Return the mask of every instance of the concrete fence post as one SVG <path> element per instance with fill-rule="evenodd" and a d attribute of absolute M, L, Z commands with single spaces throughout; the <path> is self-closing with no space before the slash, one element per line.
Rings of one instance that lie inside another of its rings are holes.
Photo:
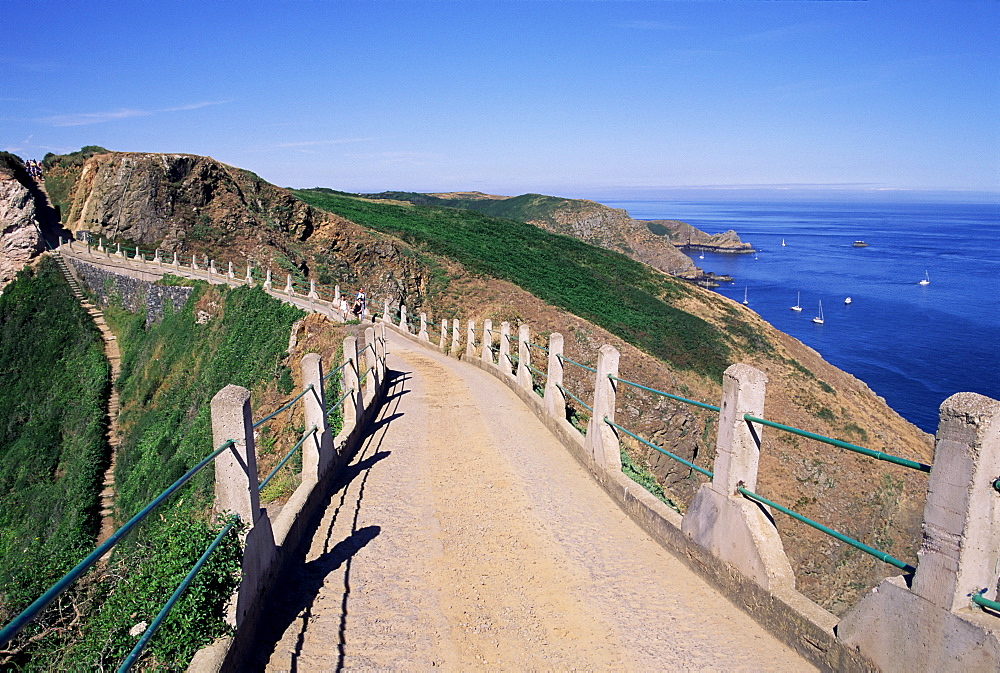
<path fill-rule="evenodd" d="M 384 322 L 379 322 L 376 326 L 376 338 L 375 343 L 378 374 L 378 380 L 380 383 L 386 380 L 386 326 Z"/>
<path fill-rule="evenodd" d="M 507 321 L 502 321 L 500 328 L 500 336 L 499 347 L 498 366 L 503 372 L 509 376 L 513 374 L 513 364 L 510 355 L 510 323 Z"/>
<path fill-rule="evenodd" d="M 318 480 L 324 476 L 331 463 L 332 457 L 332 441 L 327 418 L 322 359 L 318 353 L 309 353 L 302 358 L 301 367 L 303 387 L 312 386 L 312 390 L 303 397 L 304 425 L 307 431 L 314 426 L 318 429 L 302 444 L 302 472 L 303 478 Z"/>
<path fill-rule="evenodd" d="M 103 242 L 103 238 L 99 238 L 98 240 L 98 244 L 97 248 L 98 252 L 104 252 Z"/>
<path fill-rule="evenodd" d="M 267 268 L 265 279 L 263 286 L 264 290 L 267 291 L 271 290 L 273 286 L 272 281 L 272 277 L 271 270 Z"/>
<path fill-rule="evenodd" d="M 426 313 L 422 312 L 420 314 L 420 329 L 418 335 L 418 337 L 420 340 L 429 342 L 429 336 L 427 328 L 427 317 Z"/>
<path fill-rule="evenodd" d="M 307 296 L 309 300 L 315 301 L 319 299 L 319 296 L 316 290 L 315 279 L 310 279 L 310 289 Z"/>
<path fill-rule="evenodd" d="M 374 327 L 367 327 L 365 331 L 366 348 L 365 353 L 365 361 L 364 370 L 369 372 L 365 382 L 366 396 L 366 405 L 373 401 L 380 381 L 378 369 L 378 355 L 376 345 L 376 331 Z"/>
<path fill-rule="evenodd" d="M 767 378 L 764 373 L 745 364 L 733 364 L 724 372 L 713 480 L 701 486 L 682 521 L 682 531 L 717 557 L 729 563 L 767 590 L 794 587 L 795 579 L 776 528 L 766 508 L 738 493 L 736 488 L 743 486 L 752 491 L 756 488 L 761 436 L 761 426 L 751 426 L 744 418 L 744 414 L 763 417 Z"/>
<path fill-rule="evenodd" d="M 199 270 L 199 269 L 196 258 L 196 254 L 192 254 L 191 263 L 191 267 L 193 271 L 195 271 Z"/>
<path fill-rule="evenodd" d="M 460 337 L 460 324 L 458 318 L 452 320 L 452 340 L 450 352 L 454 357 L 458 357 L 458 352 Z"/>
<path fill-rule="evenodd" d="M 753 492 L 756 488 L 762 426 L 753 426 L 744 420 L 744 414 L 763 417 L 767 377 L 763 372 L 743 364 L 736 364 L 729 367 L 723 375 L 723 394 L 720 406 L 717 440 L 717 454 L 715 459 L 713 484 L 718 492 L 728 495 L 736 495 L 738 486 L 743 486 Z"/>
<path fill-rule="evenodd" d="M 518 346 L 518 354 L 519 360 L 517 364 L 517 372 L 516 376 L 518 384 L 526 390 L 533 391 L 533 384 L 532 373 L 530 369 L 530 348 L 528 344 L 530 340 L 530 329 L 528 325 L 523 324 L 519 326 L 518 337 L 519 341 Z"/>
<path fill-rule="evenodd" d="M 600 348 L 596 368 L 594 394 L 591 418 L 588 424 L 585 441 L 585 446 L 597 465 L 608 471 L 622 471 L 619 441 L 617 431 L 606 423 L 605 419 L 613 422 L 615 418 L 617 383 L 609 378 L 609 375 L 617 377 L 620 355 L 618 350 L 609 344 L 605 344 Z"/>
<path fill-rule="evenodd" d="M 177 251 L 173 252 L 173 258 L 172 265 L 175 267 L 179 267 L 179 263 Z"/>
<path fill-rule="evenodd" d="M 492 319 L 484 319 L 483 340 L 481 355 L 481 359 L 485 362 L 490 364 L 494 364 L 492 348 L 493 346 L 493 336 Z"/>
<path fill-rule="evenodd" d="M 208 270 L 209 276 L 217 274 L 217 268 L 216 270 L 214 259 L 210 260 Z"/>
<path fill-rule="evenodd" d="M 215 447 L 232 438 L 237 444 L 215 457 L 215 511 L 220 514 L 237 513 L 243 522 L 251 526 L 245 534 L 241 573 L 242 577 L 236 600 L 235 626 L 239 628 L 258 607 L 275 557 L 276 548 L 270 521 L 265 511 L 260 508 L 256 461 L 249 393 L 247 389 L 229 384 L 214 396 L 210 404 Z"/>
<path fill-rule="evenodd" d="M 215 457 L 215 512 L 238 514 L 243 522 L 252 525 L 261 514 L 259 498 L 255 448 L 250 403 L 250 392 L 245 388 L 230 384 L 215 394 L 210 404 L 214 446 L 217 447 L 229 440 L 235 440 L 235 445 Z"/>
<path fill-rule="evenodd" d="M 553 332 L 549 338 L 549 346 L 547 374 L 544 392 L 544 403 L 547 413 L 553 417 L 566 419 L 566 403 L 564 394 L 560 388 L 563 384 L 563 364 L 560 358 L 563 354 L 564 348 L 564 340 L 562 334 Z"/>
<path fill-rule="evenodd" d="M 118 242 L 117 247 L 115 254 L 117 256 L 123 256 L 121 250 L 121 244 L 119 243 Z"/>
<path fill-rule="evenodd" d="M 467 329 L 467 336 L 465 354 L 466 358 L 471 359 L 475 356 L 475 320 L 468 320 Z"/>
<path fill-rule="evenodd" d="M 245 281 L 248 286 L 253 286 L 252 270 L 252 266 L 248 261 L 246 273 L 246 277 Z"/>
<path fill-rule="evenodd" d="M 918 671 L 963 670 L 996 670 L 1000 657 L 1000 620 L 972 604 L 971 595 L 981 593 L 986 599 L 997 600 L 996 588 L 1000 571 L 1000 495 L 993 484 L 1000 476 L 1000 401 L 964 391 L 947 398 L 940 407 L 939 424 L 924 510 L 923 537 L 911 590 L 902 576 L 886 578 L 843 617 L 837 628 L 838 638 L 872 659 L 883 670 L 900 670 L 899 643 L 906 643 L 906 670 Z"/>
<path fill-rule="evenodd" d="M 345 337 L 343 348 L 343 354 L 346 365 L 343 370 L 343 386 L 342 395 L 346 395 L 343 404 L 343 418 L 344 430 L 349 432 L 359 423 L 362 409 L 362 392 L 359 380 L 359 372 L 360 368 L 357 345 L 357 338 L 353 336 Z M 353 391 L 352 395 L 347 393 Z"/>
<path fill-rule="evenodd" d="M 400 317 L 399 326 L 405 333 L 410 333 L 409 324 L 407 320 L 407 311 L 405 305 L 401 304 L 400 307 Z"/>
<path fill-rule="evenodd" d="M 441 326 L 440 334 L 440 338 L 439 347 L 443 352 L 446 346 L 447 328 L 448 319 L 441 319 L 440 328 Z"/>
<path fill-rule="evenodd" d="M 235 279 L 235 275 L 232 261 L 231 260 L 228 264 L 227 278 L 230 280 L 234 280 Z"/>
<path fill-rule="evenodd" d="M 341 293 L 339 283 L 334 288 L 334 302 L 338 307 L 341 297 Z"/>
<path fill-rule="evenodd" d="M 294 295 L 292 279 L 290 274 L 286 274 L 286 285 L 284 291 L 287 295 Z"/>
<path fill-rule="evenodd" d="M 162 262 L 161 250 L 158 248 L 155 249 L 154 258 L 154 262 L 157 264 L 162 266 L 163 260 Z"/>
<path fill-rule="evenodd" d="M 387 298 L 385 298 L 384 303 L 383 320 L 391 323 L 392 321 L 390 313 L 390 300 Z"/>

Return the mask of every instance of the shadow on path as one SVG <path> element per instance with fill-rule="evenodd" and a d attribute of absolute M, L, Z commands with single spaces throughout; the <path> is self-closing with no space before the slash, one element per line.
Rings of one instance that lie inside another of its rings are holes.
<path fill-rule="evenodd" d="M 374 422 L 366 428 L 358 450 L 332 483 L 327 501 L 309 525 L 316 533 L 305 539 L 282 569 L 278 581 L 271 587 L 254 640 L 256 649 L 255 655 L 247 661 L 244 670 L 263 671 L 281 640 L 297 622 L 295 648 L 291 656 L 291 671 L 299 670 L 297 664 L 310 623 L 314 618 L 315 602 L 329 575 L 343 567 L 343 586 L 341 591 L 336 670 L 342 669 L 344 660 L 344 639 L 350 583 L 350 573 L 353 556 L 381 533 L 381 526 L 374 525 L 358 528 L 358 524 L 366 483 L 373 467 L 391 455 L 390 451 L 380 450 L 390 422 L 404 415 L 398 410 L 401 398 L 408 391 L 404 387 L 410 372 L 387 370 L 388 394 Z M 350 534 L 337 541 L 336 525 L 350 516 Z M 321 542 L 323 551 L 316 558 L 307 561 L 310 550 L 317 551 Z M 332 586 L 327 586 L 327 594 L 331 599 L 336 597 Z M 327 611 L 324 621 L 336 618 Z"/>

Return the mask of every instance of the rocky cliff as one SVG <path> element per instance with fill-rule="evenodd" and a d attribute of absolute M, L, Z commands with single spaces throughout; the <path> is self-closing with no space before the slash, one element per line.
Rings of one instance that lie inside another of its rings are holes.
<path fill-rule="evenodd" d="M 196 254 L 272 270 L 277 283 L 287 274 L 300 283 L 312 279 L 325 285 L 365 286 L 376 294 L 415 295 L 425 290 L 427 278 L 419 263 L 400 241 L 379 235 L 336 216 L 313 209 L 283 189 L 270 184 L 249 171 L 232 167 L 208 157 L 191 155 L 113 152 L 94 146 L 71 154 L 45 157 L 45 181 L 68 230 L 89 232 L 93 237 L 186 255 Z"/>
<path fill-rule="evenodd" d="M 736 232 L 732 230 L 717 234 L 708 234 L 687 223 L 677 220 L 649 220 L 644 222 L 648 230 L 655 235 L 662 237 L 681 249 L 690 250 L 700 250 L 721 253 L 749 253 L 754 252 L 753 246 L 749 243 L 742 242 Z"/>
<path fill-rule="evenodd" d="M 55 228 L 44 194 L 34 180 L 27 173 L 19 157 L 0 151 L 0 289 L 10 282 L 24 266 L 31 262 L 44 248 L 43 232 L 51 233 Z"/>
<path fill-rule="evenodd" d="M 219 244 L 233 236 L 265 228 L 304 241 L 313 231 L 313 211 L 286 193 L 266 183 L 250 172 L 230 167 L 208 158 L 190 155 L 105 152 L 87 157 L 78 171 L 74 162 L 55 159 L 46 163 L 46 182 L 73 178 L 62 220 L 68 229 L 89 231 L 112 239 L 120 237 L 145 246 L 157 246 L 169 251 L 181 249 L 189 242 L 208 240 Z"/>
<path fill-rule="evenodd" d="M 153 248 L 208 255 L 218 261 L 271 266 L 280 285 L 286 272 L 298 280 L 314 279 L 328 290 L 335 283 L 350 291 L 363 284 L 371 295 L 404 302 L 414 314 L 425 309 L 435 321 L 452 318 L 528 323 L 537 334 L 558 331 L 566 337 L 568 357 L 592 365 L 602 343 L 612 343 L 622 351 L 621 370 L 623 377 L 714 404 L 720 397 L 720 383 L 676 362 L 658 359 L 591 322 L 548 304 L 512 283 L 483 272 L 471 273 L 453 258 L 428 252 L 426 242 L 404 240 L 309 206 L 249 173 L 202 156 L 98 152 L 77 159 L 50 159 L 45 181 L 60 185 L 60 206 L 69 226 Z M 653 272 L 665 288 L 659 300 L 707 322 L 727 348 L 727 357 L 762 369 L 769 379 L 765 416 L 815 432 L 926 461 L 932 452 L 929 438 L 892 411 L 861 382 L 823 361 L 819 354 L 774 329 L 749 310 L 714 293 Z M 791 436 L 767 431 L 761 454 L 760 492 L 858 538 L 879 543 L 895 555 L 912 560 L 918 539 L 925 479 Z M 639 259 L 641 254 L 679 272 L 693 267 L 668 238 L 624 212 L 589 202 L 528 195 L 511 198 L 460 194 L 436 195 L 381 195 L 382 199 L 411 202 L 400 206 L 400 218 L 414 216 L 412 202 L 459 207 L 474 201 L 481 212 L 533 222 L 539 227 L 589 240 Z M 837 612 L 893 570 L 788 519 L 777 520 L 804 593 Z M 713 415 L 634 391 L 621 393 L 619 413 L 627 426 L 684 458 L 710 468 L 714 449 Z M 650 466 L 669 495 L 682 508 L 701 483 L 694 474 L 652 450 L 630 446 L 635 461 Z M 592 392 L 592 381 L 578 372 L 568 374 L 568 386 L 585 400 Z M 687 261 L 672 267 L 673 254 Z"/>

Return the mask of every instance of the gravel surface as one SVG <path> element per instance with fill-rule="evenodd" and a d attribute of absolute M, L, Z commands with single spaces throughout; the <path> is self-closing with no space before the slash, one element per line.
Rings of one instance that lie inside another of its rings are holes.
<path fill-rule="evenodd" d="M 280 601 L 267 608 L 269 632 L 261 635 L 259 668 L 276 671 L 363 670 L 662 670 L 697 669 L 758 670 L 811 670 L 811 666 L 785 647 L 652 540 L 617 507 L 505 385 L 476 368 L 390 335 L 390 366 L 395 377 L 381 417 L 332 497 L 302 564 L 286 573 Z"/>

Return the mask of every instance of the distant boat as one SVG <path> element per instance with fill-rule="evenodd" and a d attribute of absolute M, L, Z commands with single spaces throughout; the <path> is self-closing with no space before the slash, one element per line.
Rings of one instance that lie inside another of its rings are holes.
<path fill-rule="evenodd" d="M 749 288 L 745 287 L 745 294 L 743 302 L 742 301 L 743 305 L 748 305 L 748 299 L 747 292 L 748 294 L 748 289 Z"/>
<path fill-rule="evenodd" d="M 785 240 L 783 239 L 782 238 L 781 246 L 784 247 L 786 246 Z"/>
<path fill-rule="evenodd" d="M 756 262 L 759 259 L 757 255 L 755 253 L 755 258 L 754 258 Z"/>
<path fill-rule="evenodd" d="M 925 271 L 925 279 L 920 280 L 917 285 L 928 285 L 930 284 L 929 275 L 927 271 Z"/>
<path fill-rule="evenodd" d="M 867 247 L 868 245 L 865 241 L 859 240 L 857 240 L 852 243 L 853 247 Z"/>
<path fill-rule="evenodd" d="M 822 303 L 820 299 L 819 304 L 819 311 L 818 316 L 814 317 L 811 321 L 817 324 L 824 324 L 823 312 L 822 307 Z"/>
<path fill-rule="evenodd" d="M 699 257 L 699 259 L 704 259 L 704 253 L 702 252 Z"/>
<path fill-rule="evenodd" d="M 797 312 L 801 312 L 802 310 L 800 299 L 800 293 L 801 295 L 800 291 L 797 295 L 797 304 L 791 307 L 789 309 Z"/>
<path fill-rule="evenodd" d="M 852 298 L 850 297 L 846 297 L 844 301 L 845 305 L 848 305 L 852 303 Z"/>

